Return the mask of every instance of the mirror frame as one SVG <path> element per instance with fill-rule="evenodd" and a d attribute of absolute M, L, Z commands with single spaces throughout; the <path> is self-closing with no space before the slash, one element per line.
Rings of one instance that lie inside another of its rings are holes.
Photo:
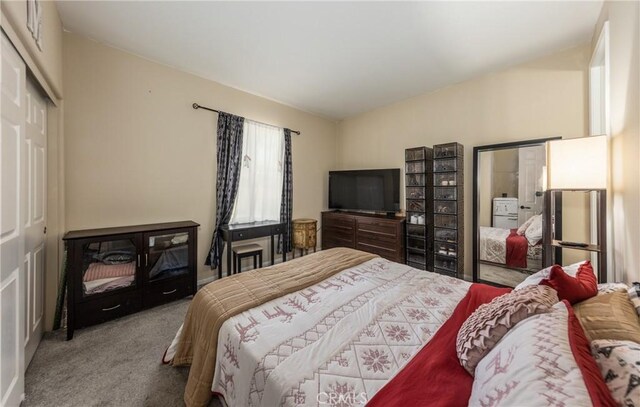
<path fill-rule="evenodd" d="M 486 284 L 503 287 L 498 283 L 480 279 L 479 272 L 479 212 L 480 208 L 479 197 L 479 153 L 484 152 L 532 146 L 545 145 L 548 141 L 561 139 L 563 137 L 558 136 L 554 137 L 478 146 L 473 147 L 473 247 L 473 282 Z M 542 263 L 543 267 L 547 267 L 551 265 L 554 259 L 561 262 L 562 251 L 555 249 L 555 253 L 550 253 L 553 249 L 550 244 L 551 234 L 548 226 L 551 213 L 550 212 L 550 191 L 544 190 L 544 200 L 545 206 L 543 220 L 543 256 Z M 561 192 L 555 195 L 556 210 L 554 214 L 556 222 L 556 236 L 561 236 L 562 214 L 561 209 L 562 197 Z"/>

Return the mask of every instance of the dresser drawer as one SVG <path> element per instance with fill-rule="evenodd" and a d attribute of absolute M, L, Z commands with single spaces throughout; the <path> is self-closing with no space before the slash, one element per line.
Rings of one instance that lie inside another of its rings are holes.
<path fill-rule="evenodd" d="M 357 225 L 358 231 L 369 231 L 378 233 L 387 234 L 395 237 L 398 233 L 397 223 L 393 222 L 388 222 L 380 219 L 374 218 L 358 218 Z"/>
<path fill-rule="evenodd" d="M 169 279 L 148 284 L 144 289 L 143 300 L 143 304 L 145 308 L 151 307 L 185 297 L 194 293 L 192 279 L 190 278 L 181 277 L 179 278 Z"/>
<path fill-rule="evenodd" d="M 104 322 L 122 316 L 136 312 L 142 309 L 142 303 L 140 294 L 137 290 L 124 293 L 120 293 L 98 299 L 90 300 L 76 304 L 76 327 L 82 327 Z"/>
<path fill-rule="evenodd" d="M 354 229 L 348 229 L 332 226 L 324 226 L 322 230 L 323 236 L 330 236 L 335 237 L 341 239 L 353 240 L 354 236 Z"/>
<path fill-rule="evenodd" d="M 355 220 L 353 217 L 337 215 L 333 215 L 329 216 L 325 215 L 322 219 L 322 227 L 329 227 L 353 231 L 355 228 Z"/>
<path fill-rule="evenodd" d="M 372 231 L 364 230 L 359 230 L 357 235 L 358 243 L 365 243 L 371 245 L 386 247 L 394 247 L 394 246 L 398 240 L 395 234 L 380 233 Z"/>
<path fill-rule="evenodd" d="M 232 236 L 232 240 L 236 241 L 239 240 L 243 240 L 261 237 L 262 236 L 264 236 L 264 234 L 257 230 L 249 228 L 242 230 L 231 231 Z"/>
<path fill-rule="evenodd" d="M 359 242 L 356 247 L 356 249 L 367 252 L 375 254 L 392 261 L 398 261 L 398 254 L 396 250 L 392 248 L 387 248 L 369 244 L 365 243 L 361 243 Z"/>
<path fill-rule="evenodd" d="M 325 237 L 323 234 L 322 243 L 322 249 L 324 250 L 329 249 L 335 247 L 342 247 L 355 248 L 355 241 L 352 239 L 340 239 L 333 236 L 329 237 Z"/>
<path fill-rule="evenodd" d="M 322 236 L 323 248 L 327 248 L 328 241 L 332 243 L 332 247 L 340 246 L 341 247 L 348 247 L 355 248 L 355 232 L 352 230 L 344 229 L 331 226 L 325 226 L 322 230 Z"/>

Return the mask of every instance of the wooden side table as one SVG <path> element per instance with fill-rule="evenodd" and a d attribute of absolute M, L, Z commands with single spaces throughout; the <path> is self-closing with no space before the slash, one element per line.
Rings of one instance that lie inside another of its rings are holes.
<path fill-rule="evenodd" d="M 302 254 L 307 254 L 309 249 L 313 248 L 314 252 L 316 251 L 317 237 L 317 220 L 305 218 L 297 219 L 292 221 L 293 235 L 293 257 L 295 258 L 296 249 L 300 249 Z"/>

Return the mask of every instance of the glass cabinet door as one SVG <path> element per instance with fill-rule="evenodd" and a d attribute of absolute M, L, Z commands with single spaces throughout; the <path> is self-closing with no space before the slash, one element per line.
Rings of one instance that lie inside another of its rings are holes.
<path fill-rule="evenodd" d="M 82 296 L 89 296 L 134 286 L 136 282 L 137 254 L 135 237 L 119 237 L 109 240 L 88 242 L 82 245 Z"/>
<path fill-rule="evenodd" d="M 173 233 L 162 232 L 157 234 L 145 234 L 145 277 L 147 281 L 156 281 L 168 278 L 186 275 L 189 273 L 189 246 L 190 234 L 187 230 Z"/>

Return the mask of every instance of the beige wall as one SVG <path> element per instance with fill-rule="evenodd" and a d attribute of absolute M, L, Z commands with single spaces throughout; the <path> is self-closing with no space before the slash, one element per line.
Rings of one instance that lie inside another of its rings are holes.
<path fill-rule="evenodd" d="M 493 184 L 494 151 L 484 151 L 479 154 L 479 183 L 478 187 L 479 195 L 479 217 L 478 221 L 479 226 L 492 226 Z"/>
<path fill-rule="evenodd" d="M 50 330 L 53 326 L 55 308 L 58 292 L 58 286 L 61 279 L 62 269 L 64 262 L 64 245 L 61 239 L 65 232 L 64 173 L 64 147 L 63 120 L 64 104 L 62 100 L 57 106 L 50 104 L 48 109 L 47 146 L 47 232 L 45 292 L 45 329 Z"/>
<path fill-rule="evenodd" d="M 640 280 L 640 95 L 640 55 L 640 2 L 606 1 L 604 5 L 594 34 L 593 45 L 594 50 L 603 24 L 608 19 L 610 32 L 610 88 L 611 135 L 610 152 L 611 169 L 609 193 L 612 212 L 612 237 L 614 279 L 628 282 Z"/>
<path fill-rule="evenodd" d="M 591 46 L 584 45 L 499 72 L 490 74 L 347 119 L 339 124 L 338 133 L 337 163 L 340 168 L 389 167 L 402 167 L 404 148 L 457 141 L 465 145 L 465 215 L 465 251 L 466 275 L 470 277 L 472 269 L 472 147 L 481 145 L 554 136 L 577 137 L 587 134 L 587 70 Z"/>
<path fill-rule="evenodd" d="M 200 222 L 198 255 L 199 279 L 214 275 L 204 264 L 213 228 L 215 202 L 216 142 L 216 114 L 190 107 L 194 102 L 257 120 L 302 131 L 302 135 L 292 137 L 294 184 L 294 217 L 310 217 L 318 219 L 327 199 L 327 172 L 334 167 L 336 146 L 336 126 L 334 122 L 173 69 L 70 33 L 64 33 L 64 40 L 66 200 L 66 224 L 68 230 L 122 225 L 185 220 Z"/>
<path fill-rule="evenodd" d="M 493 188 L 491 200 L 495 197 L 501 197 L 503 193 L 507 193 L 507 197 L 518 197 L 519 149 L 505 149 L 495 151 L 493 157 Z"/>
<path fill-rule="evenodd" d="M 562 234 L 562 239 L 567 241 L 580 242 L 590 242 L 590 201 L 589 194 L 582 191 L 563 191 L 562 202 L 563 212 L 562 225 L 563 229 Z M 590 259 L 590 253 L 582 250 L 563 249 L 563 264 L 567 265 Z"/>

